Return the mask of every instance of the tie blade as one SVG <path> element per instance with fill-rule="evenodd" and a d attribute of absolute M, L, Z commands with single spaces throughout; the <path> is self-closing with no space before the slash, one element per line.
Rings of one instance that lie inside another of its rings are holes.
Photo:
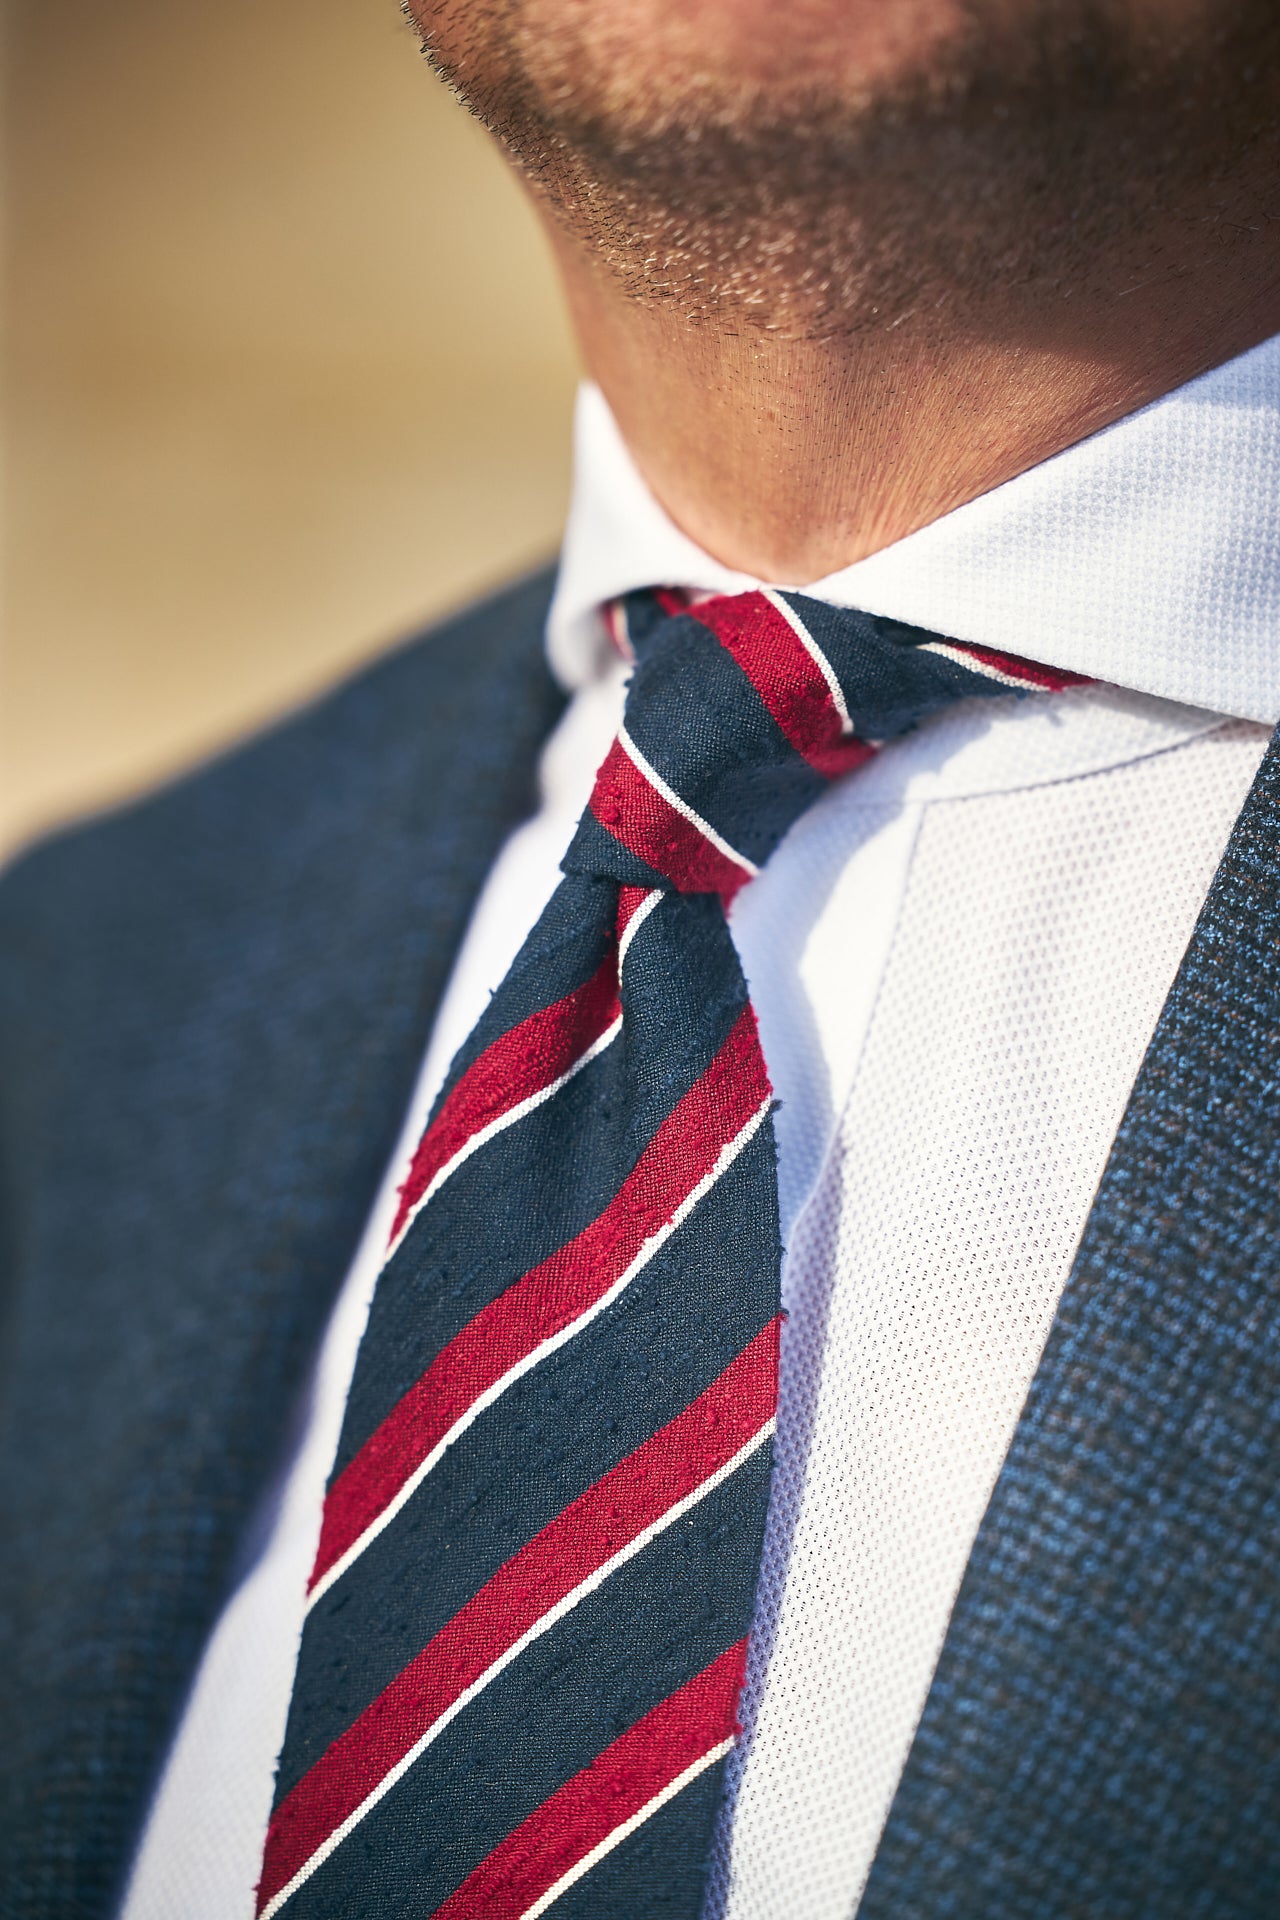
<path fill-rule="evenodd" d="M 564 863 L 566 877 L 452 1068 L 409 1170 L 359 1356 L 326 1505 L 259 1896 L 259 1915 L 337 1916 L 375 1909 L 469 1916 L 637 1909 L 662 1895 L 664 1912 L 695 1920 L 724 1757 L 732 1740 L 765 1523 L 778 1370 L 780 1241 L 770 1085 L 724 908 L 833 777 L 855 769 L 886 739 L 957 700 L 1066 683 L 1049 671 L 785 592 L 677 601 L 632 595 L 617 633 L 635 657 L 625 721 Z"/>

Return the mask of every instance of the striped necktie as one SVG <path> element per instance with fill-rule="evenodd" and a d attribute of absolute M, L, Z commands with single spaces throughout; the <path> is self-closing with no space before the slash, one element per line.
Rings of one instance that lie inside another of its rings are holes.
<path fill-rule="evenodd" d="M 765 1523 L 778 1376 L 780 1243 L 770 1089 L 746 986 L 726 922 L 726 907 L 827 784 L 953 700 L 1069 685 L 1074 677 L 788 592 L 724 597 L 635 593 L 609 610 L 615 638 L 633 662 L 623 721 L 563 864 L 565 877 L 451 1070 L 412 1161 L 360 1350 L 322 1526 L 258 1896 L 258 1915 L 304 1920 L 531 1920 L 555 1904 L 557 1918 L 696 1916 L 741 1686 Z"/>

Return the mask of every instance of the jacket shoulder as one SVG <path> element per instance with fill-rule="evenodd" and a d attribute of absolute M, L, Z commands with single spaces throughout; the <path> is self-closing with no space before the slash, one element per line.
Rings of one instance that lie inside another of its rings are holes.
<path fill-rule="evenodd" d="M 342 842 L 342 820 L 359 830 L 398 821 L 469 756 L 486 757 L 486 706 L 497 706 L 496 723 L 541 736 L 561 701 L 545 663 L 542 636 L 554 575 L 548 568 L 403 641 L 342 682 L 195 768 L 126 804 L 58 829 L 18 855 L 0 879 L 0 957 L 29 952 L 43 933 L 59 942 L 92 927 L 107 958 L 110 928 L 146 911 L 146 903 L 178 893 L 187 906 L 223 904 L 230 875 L 259 871 L 276 848 L 296 863 L 311 844 Z"/>
<path fill-rule="evenodd" d="M 6 1887 L 39 1886 L 39 1911 L 108 1911 L 167 1735 L 307 1378 L 307 1370 L 398 1134 L 433 1016 L 475 897 L 503 837 L 533 805 L 538 748 L 561 703 L 542 656 L 550 578 L 542 575 L 414 640 L 259 736 L 142 801 L 57 835 L 16 862 L 0 887 L 0 1463 L 0 1729 L 0 1874 Z"/>

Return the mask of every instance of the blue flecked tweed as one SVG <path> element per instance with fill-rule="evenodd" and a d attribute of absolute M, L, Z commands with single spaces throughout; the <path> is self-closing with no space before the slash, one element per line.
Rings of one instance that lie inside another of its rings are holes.
<path fill-rule="evenodd" d="M 964 1579 L 924 1717 L 859 1911 L 860 1920 L 1267 1920 L 1280 1916 L 1280 733 L 1275 736 L 1233 835 L 1136 1084 L 1044 1356 Z"/>
<path fill-rule="evenodd" d="M 544 575 L 395 653 L 273 731 L 142 804 L 59 837 L 17 864 L 0 886 L 0 1911 L 6 1920 L 68 1920 L 111 1913 L 156 1769 L 253 1508 L 283 1449 L 310 1360 L 396 1137 L 434 1011 L 477 891 L 503 837 L 533 802 L 536 753 L 562 702 L 544 666 L 543 627 L 551 580 Z"/>

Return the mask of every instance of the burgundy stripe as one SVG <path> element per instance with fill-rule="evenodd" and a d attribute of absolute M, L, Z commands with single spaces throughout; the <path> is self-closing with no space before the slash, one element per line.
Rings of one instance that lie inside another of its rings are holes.
<path fill-rule="evenodd" d="M 609 1206 L 587 1228 L 485 1307 L 437 1356 L 330 1487 L 325 1504 L 321 1538 L 310 1586 L 314 1586 L 375 1521 L 430 1452 L 475 1401 L 545 1340 L 572 1323 L 612 1286 L 647 1242 L 671 1217 L 765 1100 L 769 1089 L 752 1009 L 745 1007 L 714 1059 L 657 1130 Z"/>
<path fill-rule="evenodd" d="M 693 824 L 676 811 L 645 778 L 620 743 L 615 741 L 598 773 L 590 804 L 594 816 L 623 846 L 663 874 L 680 891 L 717 893 L 729 901 L 751 876 L 746 869 L 727 858 Z"/>
<path fill-rule="evenodd" d="M 1064 670 L 1059 670 L 1025 658 L 974 644 L 948 639 L 947 646 L 971 656 L 978 663 L 1026 682 L 1043 690 L 1060 691 L 1070 687 L 1093 684 L 1091 677 Z"/>
<path fill-rule="evenodd" d="M 634 661 L 634 651 L 630 638 L 626 605 L 624 600 L 618 599 L 605 604 L 603 611 L 604 622 L 611 641 L 617 653 L 626 661 Z"/>
<path fill-rule="evenodd" d="M 554 1606 L 726 1463 L 765 1425 L 776 1409 L 779 1321 L 775 1318 L 692 1404 L 586 1491 L 504 1565 L 298 1781 L 271 1819 L 258 1895 L 258 1912 L 285 1887 L 338 1827 L 350 1817 L 453 1703 Z"/>
<path fill-rule="evenodd" d="M 477 1132 L 534 1094 L 553 1084 L 599 1039 L 619 1015 L 616 954 L 612 948 L 593 976 L 573 993 L 528 1017 L 491 1044 L 462 1075 L 418 1144 L 408 1175 L 400 1190 L 400 1200 L 390 1238 L 393 1243 L 434 1177 Z"/>
<path fill-rule="evenodd" d="M 652 888 L 623 885 L 619 889 L 619 899 L 616 924 L 617 935 L 620 942 L 631 920 L 651 894 Z"/>
<path fill-rule="evenodd" d="M 514 1830 L 436 1911 L 435 1920 L 517 1920 L 582 1860 L 705 1755 L 738 1732 L 736 1710 L 745 1672 L 746 1639 L 732 1646 L 700 1674 L 641 1719 Z"/>
<path fill-rule="evenodd" d="M 709 629 L 737 662 L 784 736 L 814 769 L 828 779 L 852 771 L 874 755 L 875 748 L 842 732 L 843 720 L 820 667 L 785 616 L 760 593 L 712 598 L 690 609 L 692 616 Z"/>

